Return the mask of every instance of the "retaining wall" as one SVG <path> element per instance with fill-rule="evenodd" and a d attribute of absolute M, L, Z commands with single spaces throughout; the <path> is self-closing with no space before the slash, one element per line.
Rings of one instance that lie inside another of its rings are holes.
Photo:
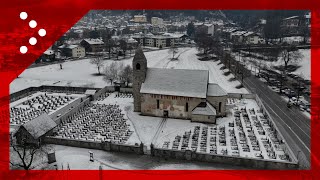
<path fill-rule="evenodd" d="M 197 161 L 207 162 L 214 163 L 218 163 L 234 165 L 239 166 L 252 168 L 257 169 L 297 169 L 298 167 L 297 163 L 279 161 L 275 160 L 271 160 L 259 159 L 239 157 L 232 156 L 228 156 L 212 154 L 204 153 L 200 153 L 189 150 L 184 151 L 176 150 L 163 149 L 157 148 L 152 148 L 151 151 L 152 156 L 164 158 L 170 158 L 182 160 Z"/>
<path fill-rule="evenodd" d="M 100 150 L 110 151 L 114 152 L 118 152 L 133 153 L 141 155 L 144 154 L 143 151 L 143 144 L 140 144 L 139 146 L 120 144 L 114 144 L 110 142 L 96 142 L 90 141 L 76 140 L 59 138 L 51 137 L 45 137 L 43 141 L 44 143 L 49 144 L 54 144 L 68 146 L 83 148 L 95 149 Z"/>

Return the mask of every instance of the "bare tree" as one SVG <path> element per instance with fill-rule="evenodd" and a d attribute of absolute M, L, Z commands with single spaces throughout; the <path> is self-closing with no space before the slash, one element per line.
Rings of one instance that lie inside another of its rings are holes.
<path fill-rule="evenodd" d="M 123 51 L 123 56 L 125 59 L 126 53 L 126 52 L 128 48 L 127 42 L 125 40 L 121 39 L 120 41 L 119 39 L 119 45 L 120 49 Z"/>
<path fill-rule="evenodd" d="M 303 56 L 302 55 L 298 50 L 296 47 L 292 46 L 293 47 L 286 48 L 282 51 L 280 53 L 281 60 L 284 62 L 284 71 L 286 72 L 289 65 L 296 63 L 302 60 Z"/>
<path fill-rule="evenodd" d="M 106 81 L 110 81 L 111 83 L 112 84 L 114 80 L 116 80 L 118 77 L 118 66 L 116 62 L 112 62 L 111 64 L 106 66 L 105 69 L 105 73 L 104 73 L 105 75 L 103 79 Z"/>
<path fill-rule="evenodd" d="M 124 69 L 122 69 L 121 74 L 121 78 L 127 83 L 127 87 L 128 85 L 132 80 L 132 75 L 133 71 L 131 66 L 130 65 L 126 65 Z"/>
<path fill-rule="evenodd" d="M 25 170 L 29 170 L 34 168 L 38 165 L 45 163 L 45 158 L 47 154 L 52 148 L 53 147 L 45 145 L 47 146 L 42 145 L 38 146 L 27 144 L 20 145 L 16 144 L 12 144 L 10 150 L 10 164 L 12 168 L 22 168 Z"/>
<path fill-rule="evenodd" d="M 90 63 L 95 65 L 96 66 L 98 71 L 98 75 L 101 75 L 100 68 L 103 67 L 103 62 L 101 57 L 96 57 L 98 58 L 94 58 L 90 60 Z"/>

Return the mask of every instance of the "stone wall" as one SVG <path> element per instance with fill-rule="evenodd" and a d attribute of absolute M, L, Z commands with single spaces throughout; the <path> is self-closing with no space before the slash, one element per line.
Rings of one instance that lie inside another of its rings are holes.
<path fill-rule="evenodd" d="M 55 113 L 59 113 L 62 115 L 58 117 L 54 116 L 51 118 L 58 124 L 59 124 L 64 121 L 66 121 L 69 117 L 78 112 L 82 108 L 86 105 L 90 103 L 90 98 L 86 98 L 83 102 L 79 102 L 75 104 L 70 104 L 67 106 L 63 108 L 65 108 L 64 111 L 59 111 Z M 80 101 L 80 99 L 78 100 Z"/>
<path fill-rule="evenodd" d="M 140 144 L 139 146 L 120 144 L 114 144 L 110 142 L 96 142 L 90 141 L 76 140 L 59 138 L 51 137 L 45 137 L 43 141 L 44 143 L 49 144 L 54 144 L 68 146 L 83 148 L 95 149 L 100 150 L 110 151 L 114 152 L 118 152 L 133 153 L 141 155 L 144 154 L 143 149 L 143 144 Z"/>
<path fill-rule="evenodd" d="M 131 88 L 120 88 L 120 92 L 123 93 L 133 93 L 133 89 Z"/>
<path fill-rule="evenodd" d="M 298 167 L 297 163 L 290 162 L 286 162 L 275 160 L 269 160 L 249 158 L 220 155 L 219 155 L 204 153 L 200 153 L 189 150 L 184 151 L 155 148 L 154 149 L 151 145 L 151 155 L 157 157 L 168 159 L 175 159 L 193 161 L 197 161 L 215 163 L 227 164 L 245 167 L 257 169 L 297 169 Z"/>
<path fill-rule="evenodd" d="M 115 87 L 113 86 L 105 86 L 105 87 L 100 89 L 100 90 L 96 92 L 94 96 L 94 100 L 95 100 L 101 95 L 107 92 L 114 92 L 115 91 Z"/>
<path fill-rule="evenodd" d="M 193 122 L 200 122 L 207 123 L 211 123 L 215 124 L 216 122 L 216 116 L 201 115 L 197 115 L 193 114 L 191 120 Z"/>
<path fill-rule="evenodd" d="M 141 112 L 143 115 L 154 116 L 162 117 L 164 114 L 164 110 L 168 110 L 168 116 L 174 118 L 187 119 L 191 119 L 191 113 L 194 108 L 200 104 L 200 102 L 205 102 L 205 99 L 195 98 L 184 97 L 172 96 L 156 95 L 146 94 L 142 94 L 141 103 Z M 188 103 L 188 110 L 186 113 L 185 105 L 186 107 L 186 103 Z M 159 110 L 157 107 L 157 100 L 159 100 Z"/>

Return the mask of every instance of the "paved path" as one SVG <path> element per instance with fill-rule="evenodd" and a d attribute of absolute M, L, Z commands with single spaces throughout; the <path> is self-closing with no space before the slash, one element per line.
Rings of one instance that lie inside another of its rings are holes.
<path fill-rule="evenodd" d="M 254 76 L 244 79 L 244 85 L 254 92 L 258 94 L 266 108 L 274 120 L 277 126 L 281 132 L 289 146 L 292 149 L 296 156 L 299 155 L 298 159 L 300 160 L 300 163 L 309 166 L 310 162 L 310 119 L 303 114 L 296 108 L 287 108 L 287 102 L 276 93 L 267 87 L 267 85 Z"/>

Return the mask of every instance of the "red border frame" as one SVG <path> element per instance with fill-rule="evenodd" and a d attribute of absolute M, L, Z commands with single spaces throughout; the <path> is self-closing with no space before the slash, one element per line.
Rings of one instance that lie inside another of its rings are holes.
<path fill-rule="evenodd" d="M 85 170 L 81 171 L 41 171 L 37 170 L 29 171 L 13 171 L 9 170 L 9 103 L 9 83 L 47 49 L 76 22 L 91 9 L 242 9 L 246 10 L 250 9 L 254 10 L 259 9 L 306 9 L 312 11 L 312 28 L 311 32 L 312 40 L 312 46 L 320 43 L 320 0 L 314 0 L 305 1 L 299 0 L 284 0 L 280 1 L 274 0 L 199 0 L 195 1 L 189 0 L 180 1 L 174 0 L 159 0 L 155 1 L 147 0 L 126 0 L 110 2 L 103 0 L 34 0 L 30 1 L 22 0 L 4 0 L 1 6 L 0 17 L 0 131 L 0 140 L 1 144 L 0 149 L 0 179 L 19 179 L 23 178 L 38 179 L 58 179 L 67 178 L 69 179 L 102 178 L 124 178 L 157 179 L 168 178 L 173 179 L 177 177 L 187 179 L 203 178 L 242 179 L 315 179 L 320 177 L 320 173 L 319 169 L 320 163 L 320 147 L 317 141 L 320 137 L 318 117 L 312 115 L 311 122 L 311 170 L 292 170 L 288 171 L 278 170 L 190 170 L 186 171 L 166 170 L 110 170 L 101 172 Z M 312 49 L 311 58 L 312 95 L 311 99 L 312 103 L 312 113 L 317 113 L 315 110 L 318 106 L 320 90 L 318 87 L 320 83 L 320 74 L 316 72 L 320 66 L 320 62 L 315 59 L 320 56 L 320 49 Z M 34 29 L 30 29 L 27 22 L 32 19 L 37 20 L 38 26 Z M 32 47 L 27 42 L 32 35 L 38 39 L 38 43 Z M 41 28 L 45 28 L 48 34 L 44 37 L 40 37 L 36 32 Z M 25 54 L 20 54 L 19 49 L 22 45 L 28 46 L 29 51 Z M 27 12 L 28 16 L 27 20 L 21 20 L 18 15 L 23 11 Z"/>

